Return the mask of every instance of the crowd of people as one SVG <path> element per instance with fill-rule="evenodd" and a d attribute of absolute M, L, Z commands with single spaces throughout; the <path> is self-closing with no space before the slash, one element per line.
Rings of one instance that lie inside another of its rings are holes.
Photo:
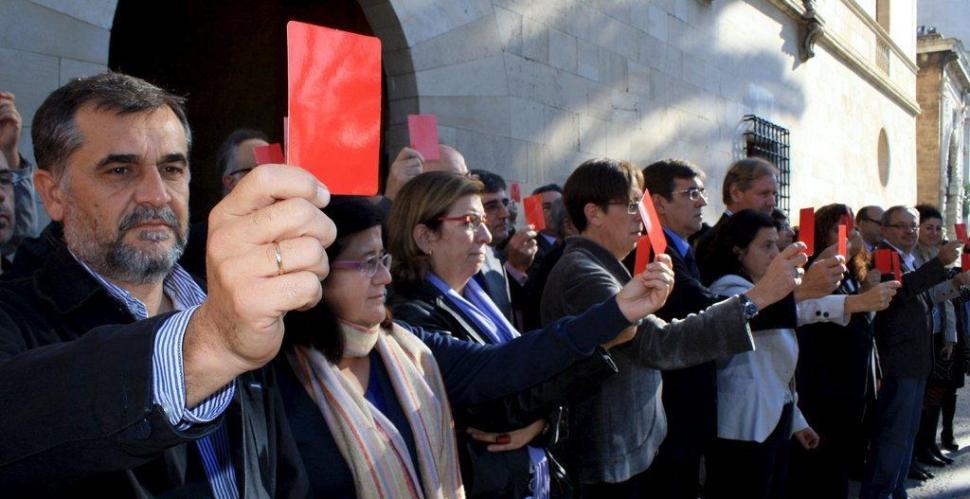
<path fill-rule="evenodd" d="M 752 157 L 733 162 L 721 184 L 725 212 L 713 226 L 704 223 L 706 173 L 686 160 L 665 159 L 641 168 L 627 161 L 598 157 L 575 167 L 564 184 L 540 186 L 544 228 L 522 223 L 505 178 L 489 170 L 468 168 L 460 151 L 443 144 L 435 161 L 406 146 L 392 161 L 380 197 L 336 196 L 298 165 L 257 165 L 253 148 L 270 142 L 262 132 L 240 128 L 228 137 L 217 155 L 225 195 L 203 224 L 188 224 L 191 136 L 183 99 L 131 75 L 107 73 L 72 81 L 50 94 L 34 115 L 31 131 L 36 167 L 20 155 L 21 120 L 12 95 L 0 92 L 0 242 L 4 254 L 0 287 L 0 487 L 10 497 L 94 494 L 113 497 L 610 498 L 848 498 L 850 479 L 860 480 L 862 498 L 906 498 L 905 479 L 931 477 L 925 467 L 951 464 L 956 393 L 970 364 L 970 273 L 959 270 L 962 241 L 947 242 L 943 215 L 932 206 L 852 207 L 836 202 L 816 209 L 811 255 L 777 204 L 779 173 L 769 161 Z M 651 195 L 668 248 L 635 274 L 634 250 L 644 230 L 638 208 L 645 189 Z M 882 275 L 872 258 L 880 248 L 898 254 L 902 276 Z M 53 222 L 34 234 L 36 195 Z M 839 225 L 849 226 L 846 254 L 839 254 Z"/>

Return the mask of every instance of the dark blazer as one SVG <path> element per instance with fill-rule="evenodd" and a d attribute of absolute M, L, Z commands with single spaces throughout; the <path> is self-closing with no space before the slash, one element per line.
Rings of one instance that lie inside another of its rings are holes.
<path fill-rule="evenodd" d="M 934 258 L 917 269 L 903 268 L 902 285 L 886 310 L 877 313 L 875 319 L 875 337 L 882 369 L 885 376 L 920 378 L 925 380 L 932 368 L 932 327 L 930 323 L 930 302 L 926 294 L 933 286 L 946 280 L 947 275 L 944 267 L 938 258 Z M 884 241 L 879 248 L 895 250 Z"/>
<path fill-rule="evenodd" d="M 798 327 L 796 331 L 799 345 L 799 356 L 796 374 L 800 406 L 811 424 L 810 409 L 816 402 L 823 403 L 828 400 L 864 404 L 866 397 L 874 397 L 875 379 L 875 356 L 872 313 L 854 313 L 847 327 L 826 321 Z M 853 278 L 847 276 L 833 294 L 850 295 L 858 293 L 859 283 Z"/>
<path fill-rule="evenodd" d="M 558 376 L 553 376 L 583 357 L 573 357 L 548 366 L 543 370 L 538 360 L 547 361 L 555 349 L 540 353 L 535 349 L 537 356 L 523 362 L 520 367 L 530 366 L 532 383 L 523 383 L 522 373 L 506 372 L 501 377 L 511 379 L 517 376 L 521 387 L 533 387 L 520 394 L 486 404 L 464 406 L 453 400 L 460 457 L 464 460 L 462 470 L 470 496 L 518 497 L 527 491 L 529 462 L 526 448 L 500 453 L 490 453 L 479 443 L 468 438 L 463 430 L 469 426 L 492 431 L 506 431 L 521 428 L 540 418 L 546 418 L 549 423 L 547 438 L 536 444 L 546 446 L 554 444 L 559 433 L 560 414 L 558 406 L 573 397 L 580 397 L 593 391 L 595 384 L 614 373 L 616 368 L 608 354 L 602 351 Z M 488 345 L 486 338 L 460 308 L 451 305 L 437 288 L 427 282 L 395 283 L 389 303 L 396 319 L 422 328 L 444 332 L 460 339 L 481 345 Z M 592 354 L 598 343 L 588 343 L 589 337 L 610 338 L 610 334 L 593 334 L 590 329 L 575 329 L 576 333 L 586 334 L 587 353 Z M 519 365 L 508 358 L 507 370 Z M 608 326 L 614 336 L 622 329 Z M 546 374 L 537 379 L 535 373 L 536 369 Z M 597 322 L 585 321 L 588 327 Z M 553 328 L 561 327 L 558 323 L 549 326 Z M 522 338 L 531 338 L 534 334 L 527 334 Z"/>
<path fill-rule="evenodd" d="M 728 299 L 707 309 L 702 313 L 668 323 L 654 316 L 645 318 L 633 340 L 610 351 L 621 372 L 602 383 L 591 398 L 569 406 L 570 457 L 580 483 L 623 482 L 648 468 L 666 434 L 666 421 L 661 400 L 661 377 L 658 369 L 676 369 L 699 364 L 724 356 L 751 350 L 754 346 L 742 308 L 737 299 Z M 544 322 L 585 311 L 588 307 L 617 292 L 631 279 L 630 273 L 614 255 L 592 240 L 579 236 L 567 238 L 563 255 L 550 274 L 542 299 L 542 316 Z"/>
<path fill-rule="evenodd" d="M 236 380 L 236 395 L 226 413 L 212 422 L 181 431 L 172 427 L 152 396 L 152 355 L 156 331 L 165 315 L 138 322 L 77 262 L 61 242 L 35 274 L 0 284 L 0 393 L 5 406 L 0 415 L 0 488 L 6 496 L 80 496 L 86 493 L 98 497 L 212 497 L 198 450 L 193 441 L 214 431 L 221 424 L 227 425 L 237 482 L 242 497 L 305 496 L 308 488 L 292 437 L 286 427 L 272 372 L 261 370 L 245 374 Z"/>
<path fill-rule="evenodd" d="M 668 435 L 659 452 L 662 456 L 669 448 L 685 446 L 702 447 L 716 437 L 717 403 L 716 366 L 713 360 L 692 367 L 662 371 L 663 388 L 662 399 L 668 422 Z M 668 322 L 686 317 L 690 314 L 698 312 L 726 298 L 713 294 L 701 283 L 696 261 L 690 266 L 679 253 L 670 236 L 666 235 L 668 245 L 666 253 L 670 256 L 675 274 L 675 285 L 665 304 L 655 315 Z"/>
<path fill-rule="evenodd" d="M 691 243 L 698 261 L 701 262 L 705 261 L 707 253 L 716 233 L 716 230 L 730 217 L 725 211 L 721 216 L 715 225 L 705 230 L 700 231 L 693 236 Z"/>

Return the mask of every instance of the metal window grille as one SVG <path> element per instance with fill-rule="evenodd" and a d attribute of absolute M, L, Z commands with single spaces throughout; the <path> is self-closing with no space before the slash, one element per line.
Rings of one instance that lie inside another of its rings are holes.
<path fill-rule="evenodd" d="M 778 207 L 790 217 L 790 159 L 789 130 L 755 115 L 746 115 L 743 119 L 747 130 L 743 135 L 745 142 L 747 157 L 761 157 L 773 163 L 780 170 Z"/>

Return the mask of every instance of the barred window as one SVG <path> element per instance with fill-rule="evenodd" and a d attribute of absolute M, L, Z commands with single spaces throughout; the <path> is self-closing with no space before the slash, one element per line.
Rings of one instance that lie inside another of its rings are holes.
<path fill-rule="evenodd" d="M 790 217 L 790 161 L 789 130 L 785 128 L 754 115 L 747 115 L 742 119 L 746 129 L 743 135 L 747 157 L 759 157 L 767 160 L 774 164 L 780 171 L 779 186 L 779 193 L 777 203 L 778 208 Z"/>

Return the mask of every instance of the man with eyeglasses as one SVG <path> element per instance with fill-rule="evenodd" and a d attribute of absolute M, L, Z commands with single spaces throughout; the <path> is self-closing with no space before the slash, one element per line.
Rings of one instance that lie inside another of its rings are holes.
<path fill-rule="evenodd" d="M 867 250 L 872 253 L 883 240 L 882 227 L 882 219 L 884 212 L 881 207 L 871 205 L 860 208 L 856 215 L 856 227 L 859 231 L 862 237 Z"/>
<path fill-rule="evenodd" d="M 486 224 L 492 237 L 481 272 L 475 276 L 502 312 L 520 328 L 522 323 L 517 313 L 524 306 L 525 298 L 524 286 L 528 279 L 528 269 L 532 264 L 538 249 L 537 232 L 528 228 L 520 231 L 513 231 L 510 221 L 509 199 L 506 181 L 500 176 L 487 170 L 475 169 L 469 172 L 479 179 L 485 187 L 482 201 L 486 217 Z"/>
<path fill-rule="evenodd" d="M 903 206 L 894 206 L 885 211 L 881 221 L 884 240 L 877 249 L 889 249 L 899 255 L 902 278 L 902 285 L 886 310 L 877 313 L 874 320 L 875 336 L 883 375 L 877 396 L 872 438 L 863 478 L 860 497 L 864 499 L 889 497 L 906 498 L 905 482 L 910 469 L 914 443 L 918 429 L 925 386 L 933 364 L 932 341 L 931 289 L 948 279 L 946 268 L 959 258 L 961 242 L 952 242 L 942 246 L 936 256 L 917 268 L 913 251 L 917 241 L 918 215 L 914 209 Z M 954 288 L 970 283 L 970 273 L 960 273 L 950 281 Z"/>
<path fill-rule="evenodd" d="M 655 495 L 675 499 L 697 497 L 699 493 L 700 462 L 717 435 L 717 401 L 716 366 L 713 360 L 690 367 L 662 371 L 663 388 L 662 399 L 667 418 L 667 434 L 649 471 Z M 728 297 L 714 295 L 702 284 L 696 258 L 687 240 L 703 225 L 703 210 L 708 200 L 704 184 L 704 174 L 700 169 L 684 160 L 666 159 L 654 163 L 643 169 L 644 185 L 650 192 L 668 244 L 666 252 L 673 263 L 675 283 L 670 297 L 662 308 L 656 312 L 657 317 L 669 322 L 700 312 Z M 769 329 L 790 320 L 794 301 L 790 298 L 766 307 L 750 321 L 753 329 Z M 842 310 L 821 301 L 813 301 L 805 304 L 804 314 L 813 315 L 815 311 L 841 314 Z"/>

